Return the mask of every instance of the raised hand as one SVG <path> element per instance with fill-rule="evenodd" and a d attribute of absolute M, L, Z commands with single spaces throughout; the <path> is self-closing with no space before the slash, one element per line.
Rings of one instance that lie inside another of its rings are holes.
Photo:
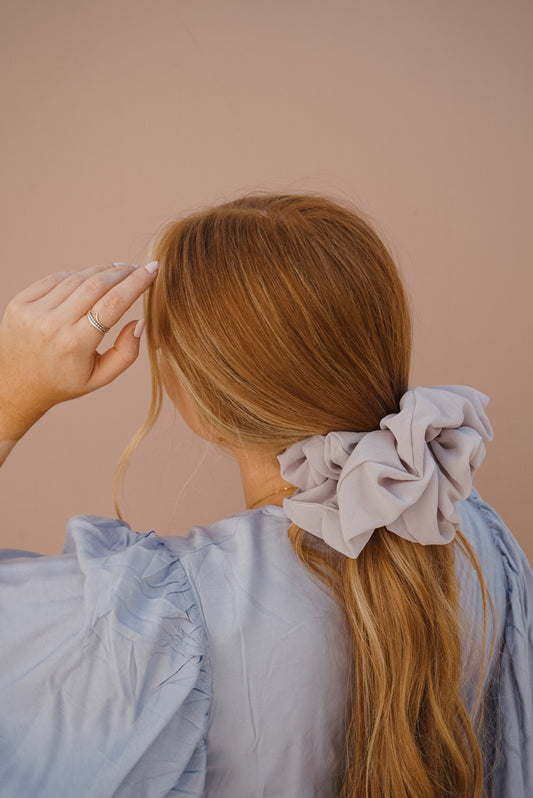
<path fill-rule="evenodd" d="M 61 272 L 42 278 L 14 297 L 6 308 L 0 327 L 0 440 L 16 441 L 49 409 L 56 404 L 91 392 L 109 383 L 130 366 L 137 358 L 143 323 L 130 322 L 122 328 L 113 346 L 101 354 L 97 350 L 107 328 L 112 328 L 155 279 L 157 272 L 157 262 L 143 268 L 130 265 L 99 266 L 76 272 Z M 93 323 L 87 317 L 91 310 Z"/>

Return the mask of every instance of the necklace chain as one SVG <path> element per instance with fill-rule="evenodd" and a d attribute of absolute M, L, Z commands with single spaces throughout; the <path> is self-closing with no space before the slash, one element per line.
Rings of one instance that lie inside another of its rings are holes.
<path fill-rule="evenodd" d="M 263 502 L 267 499 L 277 495 L 285 491 L 294 490 L 294 486 L 287 486 L 276 491 L 268 494 L 261 499 L 252 504 L 249 509 L 253 509 Z"/>

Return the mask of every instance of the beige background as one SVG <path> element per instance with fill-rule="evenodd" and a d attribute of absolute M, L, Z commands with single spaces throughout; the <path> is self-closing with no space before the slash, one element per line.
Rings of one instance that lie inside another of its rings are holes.
<path fill-rule="evenodd" d="M 255 189 L 311 190 L 351 199 L 372 216 L 399 262 L 415 310 L 416 336 L 411 385 L 469 384 L 490 395 L 489 415 L 496 434 L 474 484 L 500 514 L 533 560 L 530 514 L 531 478 L 531 311 L 533 226 L 531 220 L 533 109 L 531 37 L 533 6 L 529 0 L 352 1 L 342 0 L 150 0 L 97 0 L 92 2 L 4 0 L 0 28 L 2 63 L 2 215 L 0 304 L 46 272 L 120 260 L 140 263 L 151 235 L 166 218 Z M 66 519 L 77 512 L 114 516 L 110 488 L 115 463 L 147 408 L 149 392 L 147 359 L 145 351 L 136 365 L 108 389 L 52 410 L 15 449 L 1 473 L 2 545 L 51 553 L 61 551 Z M 126 484 L 126 510 L 133 529 L 183 534 L 191 524 L 211 521 L 242 509 L 242 494 L 233 462 L 193 438 L 168 407 L 158 428 L 136 454 Z"/>

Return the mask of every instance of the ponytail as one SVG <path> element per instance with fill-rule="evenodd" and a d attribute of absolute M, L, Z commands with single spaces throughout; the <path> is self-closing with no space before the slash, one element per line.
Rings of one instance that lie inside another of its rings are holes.
<path fill-rule="evenodd" d="M 414 798 L 477 797 L 482 795 L 483 765 L 473 720 L 468 713 L 460 690 L 462 671 L 461 635 L 459 625 L 455 557 L 465 555 L 480 575 L 476 553 L 459 531 L 453 544 L 426 546 L 409 542 L 383 528 L 376 530 L 357 559 L 346 557 L 322 545 L 321 541 L 292 524 L 288 533 L 296 554 L 305 565 L 328 589 L 344 612 L 351 635 L 352 669 L 347 699 L 344 749 L 339 767 L 340 776 L 338 798 Z M 487 594 L 483 588 L 485 618 L 487 611 Z"/>

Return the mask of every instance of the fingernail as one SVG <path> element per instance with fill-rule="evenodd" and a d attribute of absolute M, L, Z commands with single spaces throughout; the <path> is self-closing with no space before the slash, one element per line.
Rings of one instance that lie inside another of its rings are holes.
<path fill-rule="evenodd" d="M 129 265 L 125 262 L 114 262 L 112 265 L 117 267 L 125 265 Z"/>
<path fill-rule="evenodd" d="M 143 317 L 142 319 L 138 320 L 133 332 L 133 336 L 140 339 L 143 333 L 145 326 L 146 321 Z"/>
<path fill-rule="evenodd" d="M 145 268 L 149 273 L 153 273 L 157 271 L 159 265 L 158 261 L 153 261 L 148 264 L 147 264 Z"/>

